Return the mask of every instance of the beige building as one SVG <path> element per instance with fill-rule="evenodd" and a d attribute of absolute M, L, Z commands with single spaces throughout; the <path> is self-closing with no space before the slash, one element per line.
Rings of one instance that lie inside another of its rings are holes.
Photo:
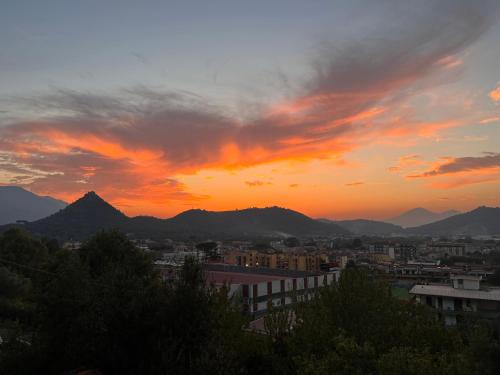
<path fill-rule="evenodd" d="M 255 251 L 249 251 L 243 252 L 240 251 L 236 252 L 230 252 L 224 256 L 225 263 L 242 266 L 251 267 L 257 267 L 276 268 L 290 270 L 315 272 L 320 271 L 320 264 L 328 262 L 328 256 L 324 254 L 307 254 L 285 253 L 267 253 Z"/>

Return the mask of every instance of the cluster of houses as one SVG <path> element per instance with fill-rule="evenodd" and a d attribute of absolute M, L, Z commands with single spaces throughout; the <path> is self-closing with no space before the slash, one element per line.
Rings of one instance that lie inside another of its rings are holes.
<path fill-rule="evenodd" d="M 159 251 L 160 256 L 155 263 L 166 281 L 173 279 L 187 257 L 194 257 L 204 265 L 207 283 L 227 288 L 230 297 L 239 301 L 244 312 L 255 318 L 263 316 L 272 308 L 283 308 L 300 301 L 307 301 L 314 297 L 319 288 L 330 285 L 338 280 L 342 271 L 350 261 L 362 266 L 367 266 L 392 283 L 405 284 L 411 299 L 434 308 L 442 318 L 446 325 L 456 325 L 464 315 L 473 315 L 488 318 L 500 318 L 500 290 L 485 283 L 492 275 L 493 269 L 485 264 L 458 264 L 446 265 L 441 263 L 442 259 L 466 257 L 471 254 L 488 254 L 492 248 L 497 250 L 498 244 L 489 247 L 460 241 L 420 241 L 413 243 L 407 240 L 401 243 L 375 239 L 371 241 L 364 239 L 363 248 L 334 248 L 329 241 L 323 240 L 313 244 L 301 245 L 299 241 L 274 241 L 267 247 L 256 250 L 250 241 L 216 242 L 210 257 L 193 243 L 169 241 L 163 248 L 152 241 L 137 241 L 136 245 L 144 251 Z M 79 249 L 80 243 L 69 243 L 64 246 L 71 249 Z"/>

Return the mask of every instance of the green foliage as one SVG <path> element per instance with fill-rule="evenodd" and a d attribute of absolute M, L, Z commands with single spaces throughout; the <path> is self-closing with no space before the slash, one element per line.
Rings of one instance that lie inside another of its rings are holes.
<path fill-rule="evenodd" d="M 208 241 L 208 242 L 197 243 L 196 247 L 199 251 L 203 251 L 207 256 L 210 259 L 214 260 L 219 258 L 220 257 L 217 251 L 218 245 L 217 243 L 212 241 Z"/>
<path fill-rule="evenodd" d="M 4 266 L 22 275 L 29 277 L 36 275 L 30 268 L 40 268 L 45 264 L 48 258 L 48 250 L 42 242 L 33 238 L 26 232 L 17 228 L 6 231 L 0 238 L 0 258 Z"/>

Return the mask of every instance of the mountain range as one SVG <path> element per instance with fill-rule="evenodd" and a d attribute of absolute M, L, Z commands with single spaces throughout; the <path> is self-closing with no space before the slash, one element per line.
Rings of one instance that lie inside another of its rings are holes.
<path fill-rule="evenodd" d="M 486 207 L 482 206 L 466 213 L 460 214 L 429 224 L 411 228 L 407 228 L 407 233 L 411 234 L 428 235 L 464 235 L 468 236 L 500 234 L 500 207 Z"/>
<path fill-rule="evenodd" d="M 34 234 L 64 240 L 79 240 L 84 239 L 101 230 L 116 228 L 138 238 L 152 238 L 156 239 L 167 238 L 197 238 L 201 239 L 212 238 L 224 239 L 229 238 L 273 237 L 330 235 L 349 234 L 347 230 L 333 223 L 323 223 L 308 217 L 298 212 L 279 207 L 259 208 L 254 208 L 232 211 L 214 212 L 202 210 L 189 210 L 169 219 L 160 219 L 148 216 L 128 217 L 105 201 L 94 192 L 89 192 L 79 199 L 62 210 L 43 219 L 24 224 L 25 228 Z"/>
<path fill-rule="evenodd" d="M 66 207 L 67 203 L 47 196 L 39 196 L 20 187 L 14 186 L 0 186 L 0 225 L 11 223 L 18 221 L 34 221 L 48 216 Z"/>
<path fill-rule="evenodd" d="M 251 208 L 240 210 L 216 212 L 196 209 L 183 212 L 169 219 L 161 219 L 149 216 L 129 217 L 105 201 L 94 192 L 89 192 L 71 204 L 44 218 L 22 224 L 24 228 L 36 235 L 65 240 L 84 240 L 100 230 L 116 228 L 135 238 L 168 239 L 239 239 L 261 237 L 295 237 L 349 235 L 373 235 L 377 236 L 398 235 L 429 235 L 436 236 L 459 235 L 491 235 L 500 234 L 500 208 L 480 207 L 472 211 L 456 215 L 428 224 L 408 228 L 385 222 L 361 219 L 334 221 L 326 219 L 314 219 L 295 211 L 281 207 Z M 11 224 L 0 227 L 0 232 L 10 227 L 21 224 Z M 58 202 L 60 208 L 64 203 L 49 198 L 49 202 Z M 24 190 L 20 193 L 33 194 Z M 7 191 L 3 189 L 0 193 Z"/>
<path fill-rule="evenodd" d="M 386 222 L 403 227 L 403 228 L 414 227 L 428 224 L 442 220 L 455 215 L 460 214 L 460 212 L 455 210 L 451 210 L 442 212 L 434 212 L 424 208 L 418 207 L 405 212 L 395 217 L 384 220 Z"/>

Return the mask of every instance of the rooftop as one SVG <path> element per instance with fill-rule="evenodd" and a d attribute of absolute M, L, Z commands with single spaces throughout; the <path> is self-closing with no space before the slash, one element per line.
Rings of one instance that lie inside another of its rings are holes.
<path fill-rule="evenodd" d="M 225 283 L 230 284 L 254 284 L 276 280 L 281 280 L 286 278 L 282 276 L 269 275 L 261 274 L 241 273 L 235 272 L 213 271 L 206 271 L 207 282 L 217 284 L 215 285 L 220 285 Z"/>
<path fill-rule="evenodd" d="M 223 264 L 204 264 L 205 274 L 208 282 L 219 284 L 227 283 L 236 284 L 254 284 L 276 280 L 282 280 L 294 278 L 300 278 L 323 274 L 321 273 L 313 273 L 302 271 L 297 271 L 259 267 L 246 267 Z"/>
<path fill-rule="evenodd" d="M 420 295 L 439 296 L 446 297 L 463 298 L 481 300 L 485 300 L 500 301 L 500 289 L 479 290 L 457 289 L 447 285 L 416 285 L 410 290 L 409 294 Z"/>
<path fill-rule="evenodd" d="M 460 280 L 458 279 L 466 280 L 470 280 L 479 281 L 483 278 L 482 277 L 477 275 L 461 274 L 454 274 L 456 275 L 451 275 L 451 277 L 449 277 L 453 280 L 455 279 Z"/>

